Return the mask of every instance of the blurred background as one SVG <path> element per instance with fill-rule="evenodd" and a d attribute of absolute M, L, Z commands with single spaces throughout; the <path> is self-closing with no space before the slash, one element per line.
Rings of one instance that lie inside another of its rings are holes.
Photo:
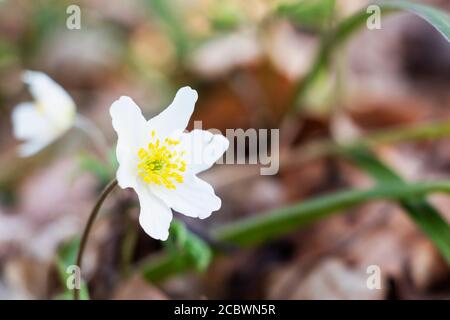
<path fill-rule="evenodd" d="M 0 0 L 0 299 L 44 299 L 64 298 L 65 266 L 73 263 L 79 237 L 94 202 L 105 183 L 114 177 L 114 159 L 103 165 L 90 138 L 74 129 L 32 158 L 19 158 L 16 153 L 18 142 L 12 135 L 11 112 L 16 104 L 32 99 L 20 78 L 25 69 L 45 72 L 68 91 L 76 103 L 78 112 L 93 121 L 104 133 L 112 152 L 117 142 L 108 111 L 112 102 L 122 95 L 131 96 L 143 109 L 147 117 L 155 115 L 169 104 L 179 86 L 189 85 L 200 93 L 193 119 L 203 121 L 203 129 L 216 128 L 225 133 L 226 128 L 280 128 L 280 173 L 274 176 L 260 176 L 255 165 L 218 165 L 202 177 L 213 185 L 223 204 L 221 209 L 204 222 L 176 215 L 196 234 L 204 238 L 213 228 L 277 208 L 341 190 L 370 187 L 374 180 L 353 164 L 337 155 L 314 156 L 310 161 L 307 146 L 322 141 L 341 142 L 394 128 L 416 126 L 437 121 L 450 121 L 450 45 L 428 22 L 408 13 L 398 13 L 382 16 L 380 30 L 369 30 L 364 26 L 334 52 L 327 67 L 309 81 L 310 71 L 318 55 L 325 33 L 345 18 L 367 7 L 368 0 L 337 0 L 333 9 L 312 5 L 310 10 L 296 10 L 295 5 L 302 1 L 252 0 L 245 1 L 181 0 L 88 0 L 84 1 L 40 0 Z M 165 250 L 163 244 L 146 236 L 137 223 L 138 205 L 134 191 L 118 189 L 107 201 L 90 237 L 84 262 L 83 273 L 92 299 L 256 298 L 261 299 L 385 299 L 450 298 L 450 269 L 440 253 L 399 205 L 388 201 L 369 202 L 250 248 L 232 250 L 214 260 L 204 272 L 186 272 L 174 274 L 161 281 L 149 281 L 137 270 L 148 258 Z M 381 145 L 372 150 L 387 165 L 407 181 L 450 179 L 450 139 L 441 138 Z M 368 291 L 366 267 L 378 264 L 382 273 L 382 289 Z M 77 4 L 81 10 L 81 30 L 69 30 L 66 26 L 67 6 Z M 429 200 L 448 222 L 450 218 L 450 198 L 445 195 L 432 195 Z M 449 12 L 450 3 L 445 0 L 418 1 Z"/>

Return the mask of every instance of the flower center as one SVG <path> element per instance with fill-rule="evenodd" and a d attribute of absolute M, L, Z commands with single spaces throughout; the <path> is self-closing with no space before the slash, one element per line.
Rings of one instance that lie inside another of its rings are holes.
<path fill-rule="evenodd" d="M 140 148 L 138 152 L 139 162 L 137 167 L 139 176 L 148 184 L 153 183 L 164 186 L 169 189 L 176 189 L 175 183 L 183 183 L 183 178 L 182 174 L 186 169 L 186 163 L 181 157 L 185 152 L 178 153 L 174 150 L 170 150 L 172 146 L 179 145 L 180 141 L 176 139 L 167 138 L 161 142 L 159 138 L 155 140 L 155 131 L 152 131 L 152 140 L 148 145 L 147 149 Z"/>

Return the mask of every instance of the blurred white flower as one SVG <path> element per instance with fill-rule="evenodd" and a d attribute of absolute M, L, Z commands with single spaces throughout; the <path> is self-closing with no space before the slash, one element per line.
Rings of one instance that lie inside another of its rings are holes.
<path fill-rule="evenodd" d="M 67 131 L 73 124 L 75 119 L 76 111 L 75 103 L 66 91 L 48 76 L 42 72 L 26 71 L 23 76 L 23 80 L 28 86 L 34 101 L 21 103 L 14 108 L 12 115 L 13 133 L 16 138 L 25 142 L 19 146 L 19 154 L 24 157 L 33 155 L 41 150 Z"/>
<path fill-rule="evenodd" d="M 184 132 L 192 114 L 197 97 L 197 92 L 189 87 L 184 87 L 178 91 L 171 105 L 158 115 L 146 122 L 139 107 L 128 97 L 122 97 L 113 103 L 110 109 L 112 124 L 118 136 L 118 141 L 116 153 L 119 164 L 117 175 L 118 184 L 122 188 L 133 188 L 138 195 L 141 209 L 139 219 L 141 225 L 145 232 L 155 239 L 166 240 L 172 216 L 172 209 L 185 215 L 191 217 L 205 218 L 221 207 L 221 200 L 216 196 L 212 187 L 207 183 L 196 176 L 200 172 L 210 168 L 227 149 L 229 145 L 228 139 L 221 135 L 214 135 L 208 131 L 194 130 L 189 133 Z"/>

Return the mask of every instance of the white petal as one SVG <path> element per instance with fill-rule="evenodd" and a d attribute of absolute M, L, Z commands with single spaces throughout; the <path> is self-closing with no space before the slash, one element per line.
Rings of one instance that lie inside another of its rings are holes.
<path fill-rule="evenodd" d="M 213 134 L 207 131 L 201 130 L 193 130 L 187 134 L 183 133 L 179 147 L 180 150 L 185 150 L 187 155 L 186 155 L 185 159 L 188 164 L 188 170 L 195 174 L 207 170 L 218 160 L 229 147 L 229 141 L 223 136 L 219 134 Z"/>
<path fill-rule="evenodd" d="M 172 210 L 161 200 L 153 195 L 147 185 L 139 183 L 137 188 L 135 189 L 138 195 L 141 209 L 140 211 L 139 220 L 140 224 L 146 233 L 154 239 L 167 240 L 169 233 L 169 229 L 172 218 Z"/>
<path fill-rule="evenodd" d="M 111 105 L 110 110 L 110 114 L 112 118 L 112 125 L 118 136 L 118 141 L 116 150 L 116 154 L 119 165 L 117 173 L 118 184 L 121 188 L 136 187 L 137 171 L 137 154 L 139 147 L 144 146 L 146 141 L 150 138 L 151 132 L 148 128 L 146 121 L 140 109 L 130 97 L 122 96 Z"/>
<path fill-rule="evenodd" d="M 15 107 L 12 113 L 13 134 L 17 139 L 27 141 L 19 147 L 19 155 L 24 157 L 33 155 L 49 144 L 60 135 L 60 132 L 55 130 L 46 117 L 36 109 L 32 103 L 26 102 L 28 103 L 22 103 Z"/>
<path fill-rule="evenodd" d="M 196 91 L 189 87 L 184 87 L 179 89 L 172 103 L 164 110 L 159 114 L 148 121 L 148 122 L 152 129 L 156 131 L 159 136 L 169 136 L 173 131 L 180 130 L 182 131 L 186 129 L 195 106 L 198 96 Z"/>
<path fill-rule="evenodd" d="M 216 196 L 212 187 L 208 183 L 193 175 L 187 175 L 183 183 L 177 184 L 175 190 L 170 190 L 162 186 L 151 185 L 151 189 L 154 194 L 159 197 L 170 207 L 176 211 L 190 217 L 197 217 L 203 219 L 211 215 L 212 211 L 217 211 L 221 206 L 221 199 Z"/>
<path fill-rule="evenodd" d="M 49 132 L 49 128 L 50 124 L 46 118 L 44 117 L 42 113 L 38 112 L 32 103 L 26 102 L 18 105 L 13 109 L 12 115 L 13 133 L 16 138 L 22 140 L 33 138 Z"/>
<path fill-rule="evenodd" d="M 67 92 L 58 84 L 45 74 L 41 72 L 31 71 L 26 71 L 23 76 L 23 81 L 29 85 L 29 89 L 36 102 L 49 119 L 51 119 L 54 125 L 63 129 L 70 127 L 74 120 L 75 112 L 75 103 Z"/>

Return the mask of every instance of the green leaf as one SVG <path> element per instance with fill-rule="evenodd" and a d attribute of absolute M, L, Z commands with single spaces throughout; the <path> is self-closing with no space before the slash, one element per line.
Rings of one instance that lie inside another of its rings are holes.
<path fill-rule="evenodd" d="M 222 241 L 230 241 L 234 243 L 242 245 L 258 243 L 275 237 L 330 215 L 338 211 L 346 209 L 371 200 L 382 199 L 401 200 L 409 196 L 415 197 L 426 194 L 430 192 L 437 191 L 449 193 L 450 182 L 425 182 L 418 184 L 395 184 L 378 186 L 372 189 L 363 191 L 357 190 L 339 192 L 300 203 L 296 205 L 274 210 L 265 215 L 260 215 L 237 223 L 222 227 L 215 231 L 216 238 Z"/>
<path fill-rule="evenodd" d="M 426 235 L 431 239 L 450 265 L 450 227 L 435 208 L 423 197 L 409 197 L 398 201 L 411 218 Z M 386 166 L 372 153 L 365 149 L 355 149 L 349 151 L 348 155 L 358 166 L 369 174 L 382 185 L 397 184 L 406 184 L 396 173 Z"/>
<path fill-rule="evenodd" d="M 170 238 L 174 240 L 175 244 L 180 248 L 184 248 L 185 245 L 189 236 L 189 232 L 186 227 L 184 223 L 178 220 L 174 219 L 171 224 L 169 230 Z"/>
<path fill-rule="evenodd" d="M 330 21 L 334 12 L 335 0 L 301 0 L 296 2 L 287 4 L 282 4 L 278 7 L 277 12 L 280 16 L 284 16 L 289 18 L 298 25 L 318 30 L 322 30 Z"/>
<path fill-rule="evenodd" d="M 309 200 L 290 206 L 280 208 L 220 227 L 212 231 L 213 238 L 220 242 L 227 242 L 243 246 L 257 244 L 285 234 L 313 222 L 349 208 L 368 201 L 381 199 L 402 200 L 413 197 L 417 198 L 432 192 L 439 192 L 450 193 L 450 181 L 434 181 L 412 184 L 393 184 L 378 186 L 368 190 L 359 190 L 343 191 Z M 193 266 L 192 262 L 169 255 L 163 255 L 144 264 L 141 269 L 144 277 L 150 281 L 156 281 L 164 279 L 174 273 L 185 271 Z"/>
<path fill-rule="evenodd" d="M 169 253 L 173 255 L 178 259 L 187 260 L 188 263 L 192 265 L 200 272 L 204 271 L 209 265 L 212 259 L 212 251 L 209 245 L 203 240 L 193 233 L 188 230 L 183 222 L 174 219 L 171 224 L 169 232 L 170 232 L 170 237 L 167 243 Z"/>
<path fill-rule="evenodd" d="M 384 2 L 380 4 L 380 7 L 387 10 L 390 9 L 398 10 L 399 9 L 405 10 L 419 16 L 425 20 L 429 23 L 446 38 L 447 41 L 450 41 L 450 15 L 445 12 L 430 6 L 425 5 L 408 1 L 392 1 L 388 2 Z"/>
<path fill-rule="evenodd" d="M 414 14 L 422 18 L 428 22 L 445 37 L 447 41 L 449 41 L 450 33 L 450 15 L 438 9 L 429 6 L 408 1 L 392 1 L 388 2 L 383 2 L 373 3 L 380 8 L 382 14 L 394 13 L 403 10 Z M 368 13 L 366 9 L 360 11 L 342 21 L 331 34 L 330 38 L 328 39 L 329 45 L 333 46 L 346 40 L 351 35 L 361 27 L 366 25 L 366 20 L 374 13 Z"/>
<path fill-rule="evenodd" d="M 362 27 L 366 25 L 366 21 L 370 17 L 372 13 L 367 13 L 366 8 L 345 19 L 338 24 L 334 29 L 324 36 L 322 40 L 321 47 L 314 63 L 304 80 L 298 84 L 297 93 L 297 100 L 302 99 L 305 93 L 325 68 L 327 68 L 331 57 L 336 47 L 345 42 L 348 38 Z M 406 10 L 426 20 L 434 27 L 449 41 L 450 33 L 450 16 L 446 13 L 435 8 L 429 6 L 408 1 L 392 1 L 388 2 L 373 3 L 381 9 L 381 14 L 386 14 Z"/>

